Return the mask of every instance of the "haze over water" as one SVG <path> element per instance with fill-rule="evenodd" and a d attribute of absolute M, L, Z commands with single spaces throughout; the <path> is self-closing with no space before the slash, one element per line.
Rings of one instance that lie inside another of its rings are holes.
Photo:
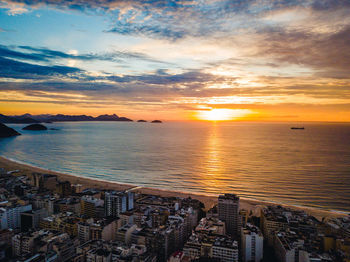
<path fill-rule="evenodd" d="M 22 136 L 0 140 L 0 155 L 16 160 L 51 170 L 93 178 L 158 188 L 209 194 L 217 194 L 225 192 L 234 192 L 242 197 L 331 210 L 350 211 L 350 124 L 324 124 L 313 123 L 303 124 L 306 130 L 290 130 L 296 124 L 280 123 L 247 123 L 243 122 L 193 123 L 165 123 L 161 124 L 105 122 L 48 123 L 49 128 L 55 127 L 60 130 L 38 131 L 25 131 L 20 129 L 25 125 L 9 125 L 22 133 Z"/>

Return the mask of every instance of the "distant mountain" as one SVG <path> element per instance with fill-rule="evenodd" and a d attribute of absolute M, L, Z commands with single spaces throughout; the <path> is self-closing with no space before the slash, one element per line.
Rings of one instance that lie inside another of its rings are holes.
<path fill-rule="evenodd" d="M 39 123 L 39 121 L 25 115 L 21 116 L 7 116 L 0 114 L 0 122 L 3 123 L 9 123 L 22 124 Z"/>
<path fill-rule="evenodd" d="M 53 115 L 48 117 L 45 121 L 55 122 L 72 121 L 94 121 L 94 117 L 90 116 L 82 115 L 70 115 L 56 114 L 58 115 Z"/>
<path fill-rule="evenodd" d="M 120 117 L 115 114 L 111 115 L 106 114 L 98 116 L 93 120 L 97 121 L 134 121 L 130 119 L 125 117 Z"/>
<path fill-rule="evenodd" d="M 154 120 L 150 123 L 162 123 L 162 121 L 158 120 Z"/>
<path fill-rule="evenodd" d="M 46 122 L 47 119 L 53 116 L 54 115 L 48 114 L 32 115 L 27 113 L 26 114 L 17 116 L 12 116 L 17 118 L 22 117 L 26 117 L 34 119 L 40 122 Z"/>
<path fill-rule="evenodd" d="M 119 118 L 120 117 L 115 114 L 111 115 L 105 114 L 103 115 L 101 115 L 95 118 L 95 120 L 100 121 L 117 121 Z"/>
<path fill-rule="evenodd" d="M 3 138 L 8 137 L 22 135 L 16 131 L 12 128 L 8 127 L 5 125 L 1 123 L 0 124 L 0 138 Z"/>
<path fill-rule="evenodd" d="M 129 122 L 127 121 L 131 122 L 134 120 L 124 117 L 119 117 L 119 119 L 115 121 L 126 121 Z"/>
<path fill-rule="evenodd" d="M 142 119 L 137 121 L 138 122 L 142 122 L 143 123 L 148 121 Z"/>
<path fill-rule="evenodd" d="M 110 115 L 106 114 L 96 117 L 85 115 L 66 115 L 62 114 L 52 115 L 48 114 L 34 115 L 28 114 L 11 116 L 7 116 L 0 114 L 0 123 L 20 123 L 24 124 L 39 123 L 43 122 L 48 123 L 54 122 L 83 121 L 134 121 L 130 119 L 125 117 L 120 117 L 115 114 Z"/>

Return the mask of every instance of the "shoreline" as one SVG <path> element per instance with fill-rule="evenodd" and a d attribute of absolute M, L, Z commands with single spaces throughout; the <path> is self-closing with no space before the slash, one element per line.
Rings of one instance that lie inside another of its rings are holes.
<path fill-rule="evenodd" d="M 177 191 L 173 190 L 153 188 L 111 181 L 104 180 L 96 178 L 90 178 L 79 175 L 67 174 L 35 166 L 16 160 L 7 158 L 3 156 L 0 156 L 0 168 L 3 168 L 7 171 L 20 170 L 20 174 L 27 176 L 34 172 L 52 174 L 57 176 L 62 181 L 66 180 L 73 184 L 82 184 L 82 189 L 89 188 L 96 188 L 114 190 L 132 190 L 137 193 L 159 195 L 165 197 L 173 196 L 185 198 L 189 197 L 200 200 L 205 206 L 206 211 L 215 205 L 217 202 L 217 195 L 207 195 L 199 193 Z M 288 204 L 278 203 L 271 201 L 264 201 L 240 197 L 240 208 L 255 212 L 259 212 L 261 207 L 269 205 L 275 206 L 279 205 L 296 210 L 300 210 L 304 211 L 308 214 L 313 216 L 320 220 L 324 217 L 326 218 L 330 218 L 346 216 L 350 214 L 350 212 L 342 211 L 332 211 L 324 210 L 312 207 L 303 206 L 299 206 Z"/>

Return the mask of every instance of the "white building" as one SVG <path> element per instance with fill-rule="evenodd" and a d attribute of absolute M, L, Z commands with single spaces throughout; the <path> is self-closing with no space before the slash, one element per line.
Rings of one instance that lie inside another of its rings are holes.
<path fill-rule="evenodd" d="M 220 237 L 215 240 L 215 241 L 212 247 L 212 257 L 220 259 L 221 262 L 238 262 L 239 256 L 238 245 L 237 241 L 235 241 L 225 237 Z"/>
<path fill-rule="evenodd" d="M 9 228 L 13 229 L 20 228 L 21 224 L 20 215 L 22 212 L 31 211 L 32 209 L 32 205 L 30 204 L 28 205 L 9 206 L 0 207 L 0 229 L 9 229 Z"/>
<path fill-rule="evenodd" d="M 289 232 L 280 232 L 276 233 L 275 237 L 274 246 L 273 246 L 275 254 L 276 257 L 279 262 L 293 262 L 298 261 L 299 254 L 299 248 L 302 248 L 304 244 L 304 240 L 298 238 L 296 234 L 291 231 L 287 231 Z"/>
<path fill-rule="evenodd" d="M 245 228 L 242 228 L 241 233 L 242 255 L 243 262 L 253 261 L 256 262 L 260 262 L 263 258 L 263 242 L 264 240 L 260 230 L 257 227 L 250 224 L 247 224 Z"/>
<path fill-rule="evenodd" d="M 122 192 L 106 192 L 105 195 L 105 203 L 104 201 L 105 207 L 105 215 L 109 217 L 117 217 L 122 213 L 127 211 L 127 199 L 126 195 Z"/>
<path fill-rule="evenodd" d="M 83 244 L 90 240 L 90 225 L 88 223 L 80 222 L 77 224 L 78 238 L 81 244 Z"/>

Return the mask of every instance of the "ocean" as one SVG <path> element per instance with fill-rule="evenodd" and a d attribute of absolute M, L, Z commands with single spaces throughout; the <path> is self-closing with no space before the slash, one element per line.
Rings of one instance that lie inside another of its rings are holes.
<path fill-rule="evenodd" d="M 14 124 L 9 126 L 22 133 L 22 136 L 0 139 L 0 155 L 32 165 L 60 172 L 92 178 L 157 188 L 206 194 L 235 193 L 242 197 L 285 204 L 312 207 L 326 210 L 350 212 L 350 124 L 340 123 L 301 123 L 305 130 L 291 130 L 293 123 L 201 122 L 184 123 L 172 122 L 159 124 L 128 122 L 67 122 L 61 123 L 45 124 L 50 128 L 55 128 L 59 130 L 37 131 L 27 131 L 21 130 L 24 125 Z"/>

